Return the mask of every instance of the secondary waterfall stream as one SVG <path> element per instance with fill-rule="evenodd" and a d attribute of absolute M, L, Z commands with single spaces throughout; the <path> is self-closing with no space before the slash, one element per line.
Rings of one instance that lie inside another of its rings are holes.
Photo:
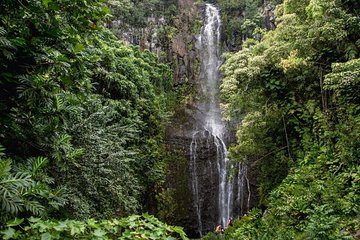
<path fill-rule="evenodd" d="M 214 6 L 206 3 L 204 23 L 198 41 L 198 47 L 200 50 L 201 63 L 200 80 L 200 97 L 197 102 L 197 107 L 201 115 L 201 120 L 194 131 L 190 148 L 190 156 L 191 184 L 194 208 L 197 216 L 198 232 L 200 236 L 203 234 L 203 212 L 205 201 L 209 201 L 204 196 L 200 196 L 200 187 L 206 184 L 200 181 L 199 175 L 204 174 L 211 174 L 211 179 L 216 179 L 217 188 L 217 205 L 215 207 L 219 213 L 216 213 L 217 219 L 215 224 L 220 224 L 225 227 L 228 220 L 233 214 L 233 206 L 234 198 L 239 201 L 243 198 L 240 191 L 236 190 L 236 196 L 234 196 L 234 185 L 241 186 L 241 178 L 234 179 L 230 179 L 229 174 L 231 166 L 228 157 L 227 148 L 225 142 L 226 134 L 226 128 L 221 116 L 220 104 L 218 100 L 220 79 L 219 68 L 221 64 L 220 41 L 220 36 L 221 20 L 219 10 Z M 211 172 L 200 173 L 198 166 L 200 158 L 198 153 L 202 151 L 200 147 L 207 149 L 214 147 L 216 152 L 216 162 L 207 159 L 208 168 Z M 214 173 L 211 169 L 215 169 Z"/>

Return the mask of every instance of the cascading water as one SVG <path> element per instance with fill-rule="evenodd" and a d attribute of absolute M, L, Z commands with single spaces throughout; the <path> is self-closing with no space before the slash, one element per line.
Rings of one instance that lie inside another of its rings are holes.
<path fill-rule="evenodd" d="M 233 191 L 235 186 L 240 186 L 242 179 L 230 179 L 229 174 L 231 168 L 225 143 L 226 133 L 226 128 L 221 116 L 220 106 L 218 98 L 220 77 L 219 68 L 221 64 L 220 51 L 220 32 L 221 22 L 219 10 L 214 6 L 206 3 L 204 24 L 198 42 L 202 64 L 199 79 L 200 79 L 201 95 L 198 100 L 196 105 L 199 112 L 197 127 L 193 134 L 190 149 L 190 155 L 191 185 L 193 197 L 193 206 L 197 215 L 198 233 L 201 236 L 203 232 L 203 222 L 204 222 L 202 210 L 207 199 L 201 195 L 201 187 L 208 183 L 201 182 L 200 176 L 207 174 L 211 174 L 211 182 L 216 183 L 217 195 L 217 202 L 214 208 L 218 210 L 214 224 L 220 224 L 225 227 L 228 220 L 233 214 L 233 208 L 234 198 L 238 201 L 242 201 L 243 197 L 237 188 L 235 197 Z M 201 172 L 198 166 L 201 159 L 198 152 L 211 151 L 211 146 L 215 147 L 216 155 L 216 162 L 212 163 L 209 159 L 207 169 L 212 170 L 207 172 Z M 214 165 L 214 172 L 212 165 Z"/>
<path fill-rule="evenodd" d="M 197 143 L 196 134 L 199 132 L 195 132 L 193 136 L 191 145 L 190 150 L 190 154 L 191 158 L 190 167 L 193 171 L 191 173 L 192 180 L 191 183 L 192 191 L 194 199 L 196 213 L 197 217 L 198 225 L 198 231 L 201 237 L 202 230 L 201 211 L 200 201 L 199 196 L 199 192 L 198 179 L 196 171 L 197 167 L 196 165 L 197 153 Z"/>

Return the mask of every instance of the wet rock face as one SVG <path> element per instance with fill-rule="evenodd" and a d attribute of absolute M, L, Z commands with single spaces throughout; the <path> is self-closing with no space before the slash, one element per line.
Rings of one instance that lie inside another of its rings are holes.
<path fill-rule="evenodd" d="M 174 188 L 176 192 L 177 212 L 174 220 L 176 224 L 183 226 L 190 237 L 199 237 L 199 223 L 197 218 L 196 209 L 194 198 L 192 191 L 192 183 L 190 147 L 192 140 L 192 135 L 191 131 L 182 135 L 176 135 L 181 131 L 172 129 L 168 134 L 167 146 L 169 150 L 185 156 L 187 164 L 180 166 L 179 163 L 174 162 L 169 165 L 171 172 L 177 171 L 182 173 L 182 175 L 172 175 L 167 182 L 167 187 Z M 198 178 L 199 186 L 199 208 L 201 213 L 202 225 L 201 226 L 203 233 L 211 231 L 214 229 L 217 223 L 218 215 L 218 179 L 216 162 L 217 156 L 216 147 L 213 140 L 210 139 L 206 136 L 197 138 L 197 143 L 198 145 L 196 154 L 198 156 L 196 168 L 196 177 Z"/>
<path fill-rule="evenodd" d="M 217 147 L 215 144 L 214 137 L 208 134 L 210 132 L 202 132 L 192 139 L 192 142 L 196 141 L 197 146 L 195 150 L 192 154 L 196 156 L 196 164 L 194 167 L 190 158 L 190 171 L 196 174 L 196 178 L 198 187 L 198 191 L 197 202 L 193 192 L 193 206 L 195 210 L 198 208 L 201 218 L 201 226 L 199 226 L 199 219 L 197 223 L 196 233 L 200 235 L 199 228 L 202 234 L 211 231 L 214 229 L 218 221 L 219 215 L 218 203 L 219 183 L 219 179 L 217 161 Z M 193 176 L 192 177 L 192 181 L 194 181 Z"/>
<path fill-rule="evenodd" d="M 177 204 L 176 209 L 173 215 L 173 219 L 169 219 L 170 223 L 182 226 L 190 237 L 198 237 L 198 220 L 194 204 L 194 200 L 192 192 L 192 171 L 190 161 L 190 148 L 192 141 L 193 131 L 198 123 L 196 118 L 197 114 L 197 109 L 192 108 L 190 104 L 182 108 L 177 110 L 168 126 L 166 133 L 166 143 L 168 151 L 175 156 L 180 156 L 182 160 L 174 159 L 168 163 L 168 176 L 164 187 L 174 189 L 175 193 L 173 196 Z M 208 169 L 208 161 L 216 161 L 216 152 L 211 147 L 209 148 L 206 139 L 199 139 L 199 147 L 197 151 L 199 158 L 197 169 L 199 181 L 209 184 L 202 186 L 199 190 L 201 198 L 201 210 L 207 220 L 208 229 L 212 230 L 215 223 L 211 223 L 216 220 L 216 216 L 217 211 L 216 206 L 217 186 L 211 178 L 211 171 L 216 171 L 213 169 Z M 207 200 L 212 199 L 211 202 Z"/>

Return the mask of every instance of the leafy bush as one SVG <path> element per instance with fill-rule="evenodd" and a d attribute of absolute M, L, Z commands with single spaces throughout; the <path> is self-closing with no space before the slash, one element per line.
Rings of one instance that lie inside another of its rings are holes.
<path fill-rule="evenodd" d="M 2 231 L 1 232 L 3 239 L 27 239 L 25 240 L 38 239 L 114 239 L 130 240 L 137 239 L 163 239 L 172 240 L 181 239 L 185 240 L 188 239 L 182 229 L 182 228 L 167 225 L 161 222 L 153 216 L 144 213 L 142 216 L 135 215 L 121 219 L 115 219 L 103 221 L 97 221 L 93 219 L 90 219 L 86 221 L 78 221 L 72 220 L 58 221 L 42 220 L 38 218 L 30 218 L 27 220 L 28 226 L 22 225 L 23 220 L 17 219 L 8 223 L 7 228 Z"/>

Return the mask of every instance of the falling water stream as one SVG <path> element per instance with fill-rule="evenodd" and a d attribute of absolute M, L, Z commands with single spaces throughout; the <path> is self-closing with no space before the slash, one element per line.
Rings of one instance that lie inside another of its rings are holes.
<path fill-rule="evenodd" d="M 202 120 L 200 126 L 194 131 L 190 148 L 190 166 L 192 179 L 191 184 L 194 204 L 194 208 L 196 212 L 198 225 L 198 231 L 201 236 L 203 232 L 202 205 L 202 201 L 207 201 L 199 196 L 201 182 L 199 182 L 197 163 L 198 159 L 198 150 L 199 142 L 205 138 L 207 142 L 211 142 L 216 149 L 216 164 L 218 187 L 217 199 L 218 217 L 216 224 L 220 224 L 225 227 L 230 216 L 232 218 L 233 198 L 234 200 L 233 192 L 234 180 L 230 180 L 229 176 L 230 164 L 226 145 L 224 140 L 226 136 L 226 127 L 222 120 L 218 97 L 220 76 L 219 72 L 219 68 L 221 64 L 220 51 L 220 32 L 221 22 L 219 10 L 214 6 L 206 3 L 204 23 L 198 42 L 199 47 L 201 51 L 201 61 L 202 65 L 199 79 L 201 79 L 201 98 L 196 105 L 200 109 L 202 116 Z"/>

